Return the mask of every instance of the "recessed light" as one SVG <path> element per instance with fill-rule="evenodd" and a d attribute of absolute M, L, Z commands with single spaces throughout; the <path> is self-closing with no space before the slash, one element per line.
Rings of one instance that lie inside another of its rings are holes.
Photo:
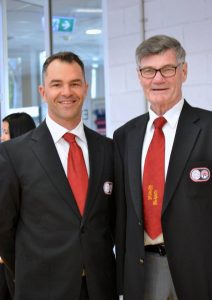
<path fill-rule="evenodd" d="M 80 13 L 102 13 L 102 9 L 92 8 L 79 8 L 75 10 L 75 12 Z"/>
<path fill-rule="evenodd" d="M 90 35 L 94 35 L 101 34 L 102 30 L 101 32 L 101 29 L 88 29 L 87 31 L 86 29 L 86 34 Z"/>

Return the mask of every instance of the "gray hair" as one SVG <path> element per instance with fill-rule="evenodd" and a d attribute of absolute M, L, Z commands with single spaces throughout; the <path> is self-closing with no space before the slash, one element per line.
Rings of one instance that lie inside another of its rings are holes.
<path fill-rule="evenodd" d="M 136 49 L 136 60 L 137 66 L 140 66 L 140 61 L 141 63 L 142 58 L 152 55 L 156 54 L 160 54 L 170 49 L 172 49 L 175 51 L 176 55 L 177 62 L 180 63 L 185 62 L 185 59 L 186 53 L 184 49 L 181 45 L 179 41 L 172 37 L 171 37 L 164 35 L 156 35 L 148 39 L 143 41 Z"/>

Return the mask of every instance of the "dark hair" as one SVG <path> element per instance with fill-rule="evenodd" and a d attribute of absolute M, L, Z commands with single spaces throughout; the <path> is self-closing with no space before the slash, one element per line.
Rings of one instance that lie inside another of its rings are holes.
<path fill-rule="evenodd" d="M 84 79 L 85 77 L 85 73 L 84 64 L 80 58 L 75 53 L 71 52 L 59 52 L 52 55 L 47 58 L 43 65 L 42 73 L 43 79 L 47 71 L 47 69 L 51 62 L 52 62 L 55 60 L 59 60 L 63 62 L 71 63 L 76 62 L 81 68 L 83 73 Z"/>
<path fill-rule="evenodd" d="M 34 121 L 32 117 L 26 113 L 24 112 L 20 112 L 22 113 L 14 113 L 7 116 L 1 121 L 5 122 L 4 121 L 8 122 L 9 126 L 9 130 L 10 136 L 11 139 L 23 134 L 35 128 L 36 126 Z"/>
<path fill-rule="evenodd" d="M 186 53 L 179 41 L 172 37 L 165 35 L 156 35 L 154 36 L 149 38 L 145 40 L 137 47 L 136 52 L 136 60 L 137 66 L 139 66 L 142 58 L 152 55 L 162 53 L 170 49 L 174 50 L 176 54 L 176 58 L 178 62 L 178 63 L 185 62 L 185 59 Z"/>

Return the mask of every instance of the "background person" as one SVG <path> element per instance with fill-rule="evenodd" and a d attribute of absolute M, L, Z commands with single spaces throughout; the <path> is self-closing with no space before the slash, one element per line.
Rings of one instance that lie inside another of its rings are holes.
<path fill-rule="evenodd" d="M 11 298 L 9 289 L 7 279 L 6 281 L 5 267 L 2 259 L 0 257 L 0 299 L 3 300 L 9 300 L 13 299 Z"/>
<path fill-rule="evenodd" d="M 18 113 L 14 113 L 7 116 L 2 120 L 2 135 L 0 138 L 1 142 L 7 141 L 11 139 L 21 135 L 35 128 L 36 127 L 34 121 L 32 117 L 26 113 L 22 112 Z M 10 272 L 4 264 L 2 259 L 0 257 L 0 299 L 3 300 L 8 300 L 12 299 L 14 292 L 14 279 Z"/>
<path fill-rule="evenodd" d="M 71 299 L 112 300 L 117 298 L 116 289 L 113 229 L 115 213 L 111 187 L 108 192 L 107 186 L 113 186 L 113 164 L 112 141 L 102 136 L 83 125 L 81 118 L 82 106 L 87 95 L 88 85 L 85 78 L 84 65 L 78 56 L 71 52 L 62 52 L 50 56 L 45 62 L 43 68 L 43 83 L 39 88 L 40 94 L 47 103 L 48 107 L 48 114 L 45 121 L 33 131 L 24 136 L 0 145 L 0 169 L 5 171 L 0 174 L 0 185 L 4 187 L 0 191 L 0 253 L 8 267 L 15 273 L 16 280 L 15 291 L 15 300 L 62 299 Z M 82 167 L 84 175 L 76 186 L 77 178 L 83 173 L 76 174 Z M 72 170 L 75 161 L 79 161 L 78 165 Z M 74 173 L 74 182 L 71 181 Z"/>
<path fill-rule="evenodd" d="M 174 38 L 163 35 L 157 35 L 146 40 L 139 45 L 136 50 L 136 57 L 138 72 L 138 77 L 146 98 L 150 105 L 149 112 L 142 115 L 130 121 L 115 132 L 114 136 L 115 150 L 115 179 L 117 207 L 117 265 L 119 293 L 124 295 L 124 300 L 159 300 L 172 299 L 187 300 L 212 299 L 212 178 L 212 112 L 190 106 L 182 96 L 182 85 L 185 81 L 187 76 L 187 64 L 185 60 L 185 51 L 179 42 Z"/>
<path fill-rule="evenodd" d="M 21 113 L 14 113 L 10 114 L 3 118 L 2 123 L 2 135 L 0 138 L 2 142 L 6 141 L 21 135 L 35 128 L 36 126 L 34 121 L 32 117 L 28 114 L 24 112 L 19 112 Z"/>

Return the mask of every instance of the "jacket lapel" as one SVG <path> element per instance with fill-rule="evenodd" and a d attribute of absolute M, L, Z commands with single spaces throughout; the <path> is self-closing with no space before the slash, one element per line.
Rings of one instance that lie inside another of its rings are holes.
<path fill-rule="evenodd" d="M 173 146 L 173 149 L 171 154 L 170 161 L 167 173 L 166 180 L 162 213 L 163 214 L 167 207 L 177 187 L 179 181 L 183 172 L 185 166 L 188 160 L 192 150 L 197 140 L 198 136 L 200 132 L 200 128 L 194 123 L 200 118 L 195 112 L 193 108 L 185 101 L 179 120 L 175 138 Z"/>
<path fill-rule="evenodd" d="M 137 119 L 135 126 L 131 128 L 128 133 L 127 138 L 127 164 L 128 164 L 127 168 L 129 171 L 129 178 L 131 198 L 138 218 L 140 221 L 142 213 L 142 192 L 141 187 L 142 183 L 141 176 L 141 161 L 142 147 L 146 128 L 149 117 L 149 114 L 145 114 Z"/>
<path fill-rule="evenodd" d="M 55 146 L 53 140 L 45 122 L 43 122 L 39 127 L 35 129 L 33 133 L 31 142 L 32 150 L 45 171 L 50 180 L 68 206 L 70 206 L 76 215 L 77 217 L 81 217 L 76 203 L 63 168 Z"/>
<path fill-rule="evenodd" d="M 103 170 L 104 158 L 104 152 L 105 150 L 103 144 L 101 143 L 100 136 L 85 126 L 84 125 L 85 133 L 88 145 L 89 157 L 90 172 L 88 188 L 87 201 L 86 199 L 85 211 L 82 219 L 82 223 L 83 223 L 87 216 L 96 199 L 97 191 L 98 191 L 101 177 L 101 174 Z"/>

